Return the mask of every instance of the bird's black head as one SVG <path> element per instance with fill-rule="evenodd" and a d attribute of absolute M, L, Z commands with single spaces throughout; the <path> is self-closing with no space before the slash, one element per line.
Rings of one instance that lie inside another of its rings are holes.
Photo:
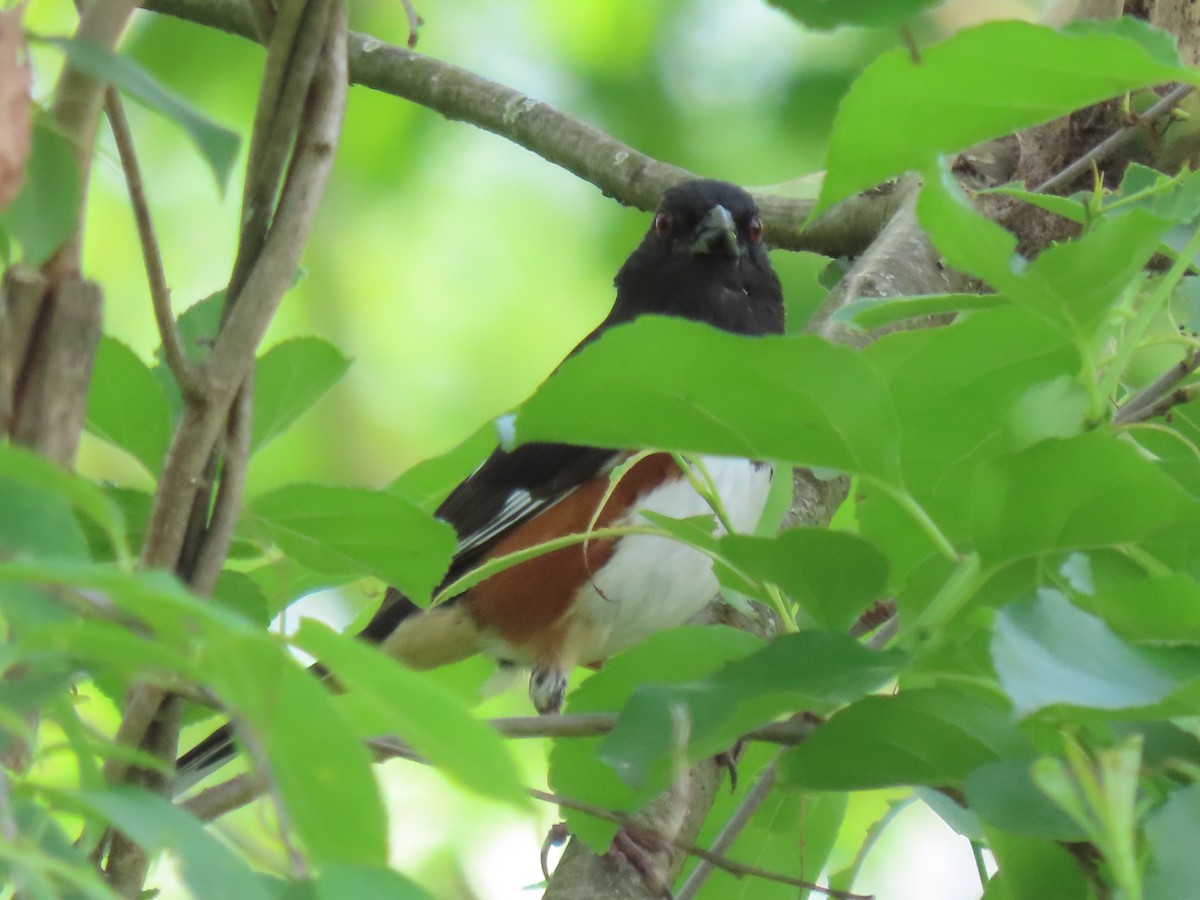
<path fill-rule="evenodd" d="M 783 307 L 782 289 L 769 261 L 763 238 L 763 225 L 753 198 L 739 187 L 720 181 L 692 180 L 667 190 L 642 242 L 616 274 L 617 301 L 604 326 L 625 322 L 645 313 L 677 316 L 704 322 L 731 332 L 753 335 L 783 332 Z"/>

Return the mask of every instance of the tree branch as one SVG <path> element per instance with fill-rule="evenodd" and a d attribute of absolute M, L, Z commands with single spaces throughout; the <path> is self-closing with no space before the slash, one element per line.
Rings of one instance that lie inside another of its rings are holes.
<path fill-rule="evenodd" d="M 171 299 L 161 255 L 152 224 L 148 201 L 128 121 L 118 93 L 111 86 L 106 92 L 105 107 L 127 185 L 142 252 L 154 314 L 166 363 L 185 398 L 194 391 L 192 368 L 184 351 L 171 304 Z"/>
<path fill-rule="evenodd" d="M 510 140 L 587 181 L 621 203 L 649 211 L 655 209 L 664 189 L 695 175 L 683 169 L 653 159 L 605 133 L 531 97 L 446 63 L 356 32 L 349 33 L 350 81 L 414 102 L 454 120 L 466 122 Z M 768 189 L 751 191 L 759 203 L 771 245 L 785 249 L 809 250 L 836 257 L 857 255 L 892 217 L 900 200 L 889 185 L 841 203 L 814 223 L 804 226 L 814 203 Z M 257 29 L 247 7 L 237 0 L 147 0 L 143 7 L 256 41 Z"/>

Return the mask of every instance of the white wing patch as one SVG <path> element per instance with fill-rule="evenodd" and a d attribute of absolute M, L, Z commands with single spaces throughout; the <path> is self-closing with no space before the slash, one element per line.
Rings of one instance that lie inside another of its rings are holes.
<path fill-rule="evenodd" d="M 534 499 L 526 488 L 518 488 L 510 492 L 499 512 L 483 528 L 460 538 L 456 550 L 456 555 L 468 551 L 485 543 L 517 523 L 530 517 L 549 503 L 546 499 Z"/>
<path fill-rule="evenodd" d="M 475 532 L 460 537 L 455 553 L 456 556 L 485 544 L 510 528 L 532 517 L 544 509 L 554 505 L 575 488 L 570 488 L 554 495 L 535 499 L 527 488 L 516 488 L 511 491 L 496 516 Z M 611 472 L 628 454 L 613 457 L 596 475 L 601 476 Z"/>

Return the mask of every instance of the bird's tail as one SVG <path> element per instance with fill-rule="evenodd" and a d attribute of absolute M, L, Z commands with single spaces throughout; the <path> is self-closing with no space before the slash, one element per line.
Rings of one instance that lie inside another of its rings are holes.
<path fill-rule="evenodd" d="M 363 639 L 380 645 L 384 651 L 413 669 L 428 669 L 458 661 L 479 651 L 478 630 L 467 611 L 453 601 L 424 611 L 398 590 L 389 587 L 379 610 L 358 636 Z M 236 754 L 233 727 L 227 722 L 179 757 L 172 783 L 172 794 L 178 796 L 229 762 Z M 309 668 L 322 679 L 328 674 L 318 663 Z"/>

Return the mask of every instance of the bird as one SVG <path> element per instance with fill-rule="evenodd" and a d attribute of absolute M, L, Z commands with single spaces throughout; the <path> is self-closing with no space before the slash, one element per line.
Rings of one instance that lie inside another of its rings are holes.
<path fill-rule="evenodd" d="M 530 669 L 529 695 L 538 713 L 555 714 L 563 704 L 568 676 L 577 665 L 594 665 L 664 629 L 682 625 L 717 595 L 719 587 L 710 556 L 659 534 L 628 534 L 613 538 L 588 539 L 521 562 L 428 609 L 421 609 L 399 590 L 388 587 L 380 607 L 358 635 L 411 668 L 425 671 L 482 652 L 507 669 Z M 713 513 L 673 454 L 652 452 L 635 459 L 632 450 L 537 442 L 495 451 L 448 495 L 434 514 L 454 528 L 459 540 L 443 586 L 490 560 L 569 534 L 646 522 L 643 510 L 682 519 Z M 785 329 L 782 286 L 769 260 L 761 215 L 751 194 L 728 182 L 693 178 L 666 189 L 643 238 L 615 275 L 616 299 L 607 317 L 570 352 L 572 357 L 610 329 L 646 315 L 679 317 L 745 336 L 779 335 Z M 773 468 L 768 461 L 708 456 L 697 461 L 715 487 L 734 531 L 753 530 L 765 505 Z M 176 762 L 176 791 L 195 783 L 234 755 L 233 732 L 227 724 L 187 752 Z"/>

